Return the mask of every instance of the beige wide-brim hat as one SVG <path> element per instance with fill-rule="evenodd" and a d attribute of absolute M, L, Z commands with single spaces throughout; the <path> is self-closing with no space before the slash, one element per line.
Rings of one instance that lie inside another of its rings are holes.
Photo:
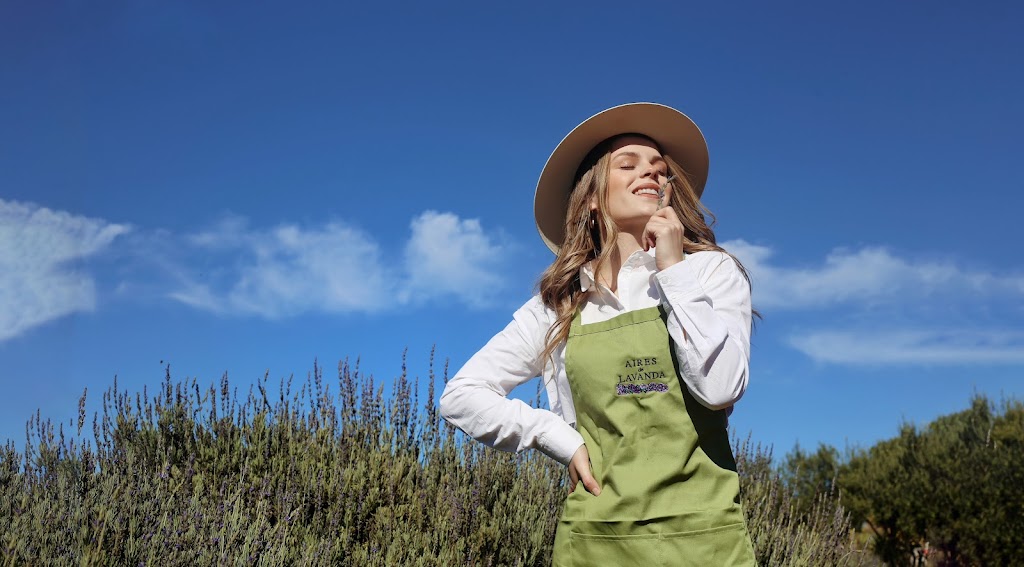
<path fill-rule="evenodd" d="M 540 237 L 556 255 L 564 239 L 564 228 L 569 196 L 573 188 L 576 172 L 583 160 L 594 147 L 608 138 L 622 134 L 640 134 L 655 140 L 663 153 L 669 155 L 684 169 L 698 197 L 702 194 L 708 175 L 709 159 L 706 141 L 696 124 L 684 114 L 670 107 L 654 103 L 631 103 L 610 108 L 594 115 L 577 126 L 560 142 L 546 162 L 538 182 L 535 197 L 535 217 Z"/>

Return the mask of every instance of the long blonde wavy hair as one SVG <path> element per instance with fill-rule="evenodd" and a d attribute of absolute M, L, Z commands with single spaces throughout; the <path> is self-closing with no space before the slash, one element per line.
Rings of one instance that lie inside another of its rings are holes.
<path fill-rule="evenodd" d="M 582 292 L 579 271 L 585 263 L 595 260 L 592 273 L 600 275 L 603 264 L 609 261 L 615 247 L 601 244 L 616 242 L 619 230 L 607 212 L 607 192 L 612 144 L 619 138 L 637 134 L 621 134 L 603 141 L 590 151 L 577 170 L 574 187 L 570 195 L 565 222 L 565 237 L 555 261 L 542 274 L 538 286 L 542 302 L 556 313 L 556 320 L 547 333 L 541 359 L 545 365 L 551 360 L 554 352 L 568 338 L 572 319 L 585 300 L 587 294 Z M 685 171 L 670 155 L 661 154 L 668 167 L 668 175 L 673 177 L 669 203 L 684 226 L 686 239 L 683 252 L 712 251 L 727 252 L 717 244 L 712 227 L 716 218 L 699 200 Z M 749 283 L 749 276 L 740 262 L 733 258 L 740 270 Z M 591 205 L 596 200 L 597 210 L 592 212 Z M 710 225 L 705 221 L 706 217 L 711 219 Z"/>

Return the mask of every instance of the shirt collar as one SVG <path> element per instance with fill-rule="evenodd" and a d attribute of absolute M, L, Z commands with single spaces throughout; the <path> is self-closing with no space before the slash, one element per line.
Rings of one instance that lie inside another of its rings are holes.
<path fill-rule="evenodd" d="M 651 266 L 655 264 L 655 249 L 653 246 L 648 252 L 641 249 L 636 251 L 630 255 L 623 264 L 624 266 L 631 263 Z M 581 287 L 581 291 L 586 292 L 595 284 L 593 268 L 594 261 L 592 260 L 582 265 L 579 271 L 579 275 Z"/>

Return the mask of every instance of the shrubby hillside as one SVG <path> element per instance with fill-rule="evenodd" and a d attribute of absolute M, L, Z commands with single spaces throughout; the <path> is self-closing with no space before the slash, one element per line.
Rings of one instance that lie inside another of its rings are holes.
<path fill-rule="evenodd" d="M 173 380 L 169 368 L 159 392 L 125 392 L 115 384 L 102 395 L 103 412 L 86 416 L 84 393 L 77 423 L 55 424 L 36 413 L 23 454 L 9 440 L 0 453 L 0 557 L 4 565 L 298 565 L 549 565 L 556 520 L 566 491 L 564 468 L 535 451 L 512 455 L 485 448 L 439 421 L 435 400 L 435 378 L 431 359 L 425 400 L 418 399 L 419 383 L 401 372 L 384 396 L 381 384 L 346 361 L 339 364 L 336 378 L 328 380 L 316 364 L 305 380 L 280 383 L 280 395 L 268 395 L 265 377 L 241 397 L 225 376 L 218 385 L 204 386 L 193 379 Z M 749 527 L 759 559 L 765 565 L 856 565 L 871 559 L 853 549 L 848 513 L 826 494 L 800 507 L 795 493 L 780 478 L 768 451 L 739 442 L 736 451 Z"/>

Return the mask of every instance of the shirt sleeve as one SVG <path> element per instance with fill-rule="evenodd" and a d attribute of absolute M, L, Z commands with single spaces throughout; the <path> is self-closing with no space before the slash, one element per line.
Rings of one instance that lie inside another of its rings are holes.
<path fill-rule="evenodd" d="M 582 436 L 570 425 L 550 410 L 534 408 L 520 400 L 506 397 L 515 387 L 541 374 L 543 367 L 540 358 L 551 317 L 538 295 L 515 313 L 507 327 L 496 335 L 465 364 L 446 385 L 440 400 L 441 415 L 449 422 L 473 438 L 497 449 L 513 452 L 533 448 L 566 465 L 577 449 L 584 444 Z"/>
<path fill-rule="evenodd" d="M 667 327 L 673 341 L 683 380 L 697 400 L 708 408 L 717 410 L 731 407 L 743 394 L 748 384 L 751 322 L 751 305 L 750 286 L 736 262 L 727 253 L 699 252 L 655 275 L 662 302 L 668 312 Z M 707 254 L 707 260 L 698 257 Z"/>

